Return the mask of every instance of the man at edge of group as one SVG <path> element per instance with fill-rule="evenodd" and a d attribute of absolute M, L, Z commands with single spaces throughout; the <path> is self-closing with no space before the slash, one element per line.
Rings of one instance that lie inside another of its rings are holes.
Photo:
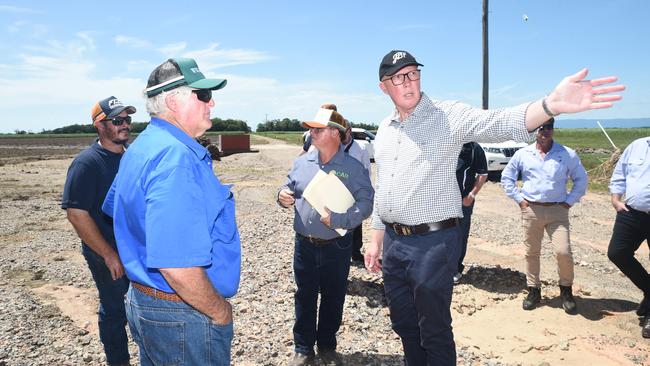
<path fill-rule="evenodd" d="M 569 314 L 575 314 L 578 308 L 572 294 L 572 287 L 574 279 L 574 265 L 570 239 L 569 209 L 578 202 L 586 192 L 588 183 L 587 173 L 575 151 L 558 143 L 553 140 L 554 121 L 552 117 L 537 129 L 536 142 L 517 151 L 503 170 L 501 182 L 507 196 L 515 200 L 520 207 L 526 247 L 526 273 L 528 294 L 522 305 L 524 310 L 533 310 L 541 300 L 540 262 L 541 244 L 546 230 L 551 240 L 557 260 L 561 301 L 564 311 Z M 521 174 L 523 184 L 521 188 L 517 187 L 517 178 Z M 567 194 L 567 184 L 570 177 L 573 184 L 571 190 Z"/>
<path fill-rule="evenodd" d="M 390 97 L 395 106 L 394 112 L 381 122 L 375 142 L 376 150 L 375 159 L 377 172 L 375 201 L 372 224 L 373 232 L 364 254 L 366 267 L 372 272 L 383 271 L 384 288 L 390 311 L 392 327 L 401 338 L 407 365 L 456 365 L 456 356 L 450 308 L 453 286 L 453 277 L 457 270 L 460 248 L 460 231 L 457 226 L 458 218 L 462 217 L 461 198 L 455 176 L 458 155 L 463 144 L 472 141 L 529 141 L 530 132 L 554 115 L 608 107 L 621 96 L 602 94 L 623 90 L 623 85 L 595 87 L 615 81 L 615 76 L 586 81 L 587 69 L 565 78 L 547 97 L 509 109 L 483 110 L 457 102 L 432 100 L 420 90 L 420 64 L 407 51 L 395 50 L 385 55 L 379 67 L 380 89 Z M 379 261 L 383 246 L 383 262 Z"/>
<path fill-rule="evenodd" d="M 367 170 L 360 162 L 344 151 L 343 141 L 348 122 L 335 110 L 335 105 L 325 105 L 319 111 L 313 121 L 305 121 L 302 125 L 309 127 L 313 145 L 316 149 L 296 158 L 284 186 L 278 192 L 278 203 L 283 207 L 288 208 L 294 205 L 295 246 L 293 264 L 297 290 L 295 294 L 295 313 L 296 319 L 293 330 L 295 353 L 290 365 L 295 366 L 312 364 L 315 358 L 314 345 L 318 347 L 318 354 L 325 365 L 343 365 L 342 361 L 336 350 L 337 345 L 336 334 L 341 324 L 352 251 L 352 229 L 360 226 L 363 220 L 371 215 L 374 191 Z M 336 175 L 352 195 L 355 203 L 344 213 L 329 212 L 328 216 L 322 218 L 303 196 L 305 189 L 320 170 L 326 173 Z M 340 228 L 349 230 L 343 237 L 334 230 Z M 319 291 L 321 295 L 319 308 L 317 304 Z"/>
<path fill-rule="evenodd" d="M 96 103 L 92 108 L 91 117 L 98 134 L 98 139 L 76 157 L 68 169 L 61 206 L 67 211 L 67 217 L 77 232 L 82 242 L 82 252 L 93 278 L 99 294 L 98 326 L 100 339 L 104 347 L 108 365 L 129 365 L 128 337 L 126 331 L 127 320 L 125 311 L 124 298 L 129 285 L 116 246 L 112 219 L 101 211 L 101 206 L 117 172 L 129 139 L 131 119 L 129 115 L 137 112 L 133 106 L 126 106 L 119 100 L 112 96 Z"/>
<path fill-rule="evenodd" d="M 634 255 L 644 240 L 650 245 L 650 137 L 644 137 L 634 141 L 625 149 L 618 162 L 612 175 L 609 186 L 612 204 L 617 213 L 612 235 L 608 250 L 608 258 L 642 291 L 643 296 L 636 313 L 641 318 L 642 334 L 643 338 L 650 338 L 650 275 Z"/>
<path fill-rule="evenodd" d="M 172 58 L 157 67 L 151 73 L 145 90 L 147 111 L 153 118 L 124 155 L 117 175 L 103 206 L 103 211 L 113 217 L 118 249 L 131 284 L 126 297 L 127 316 L 133 337 L 140 349 L 140 365 L 229 365 L 233 330 L 231 305 L 227 299 L 235 295 L 239 286 L 241 255 L 240 240 L 235 218 L 235 206 L 230 187 L 222 184 L 214 174 L 210 152 L 195 140 L 211 127 L 210 111 L 215 105 L 211 92 L 225 87 L 226 80 L 205 78 L 193 58 Z"/>
<path fill-rule="evenodd" d="M 463 263 L 466 254 L 471 224 L 471 218 L 476 197 L 484 184 L 487 180 L 488 176 L 487 163 L 484 151 L 478 143 L 474 142 L 464 144 L 459 155 L 456 171 L 456 175 L 462 199 L 462 211 L 463 215 L 459 222 L 459 227 L 461 231 L 461 251 L 458 263 L 458 270 L 453 279 L 455 284 L 459 283 L 465 267 Z"/>

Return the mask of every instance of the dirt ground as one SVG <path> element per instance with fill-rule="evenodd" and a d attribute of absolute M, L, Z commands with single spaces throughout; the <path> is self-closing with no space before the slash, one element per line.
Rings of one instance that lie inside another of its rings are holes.
<path fill-rule="evenodd" d="M 459 354 L 459 364 L 520 365 L 649 365 L 650 340 L 641 338 L 638 318 L 633 314 L 642 294 L 607 259 L 606 253 L 615 214 L 605 193 L 589 193 L 570 211 L 576 276 L 574 290 L 578 306 L 578 315 L 567 315 L 561 310 L 556 266 L 550 243 L 545 240 L 542 258 L 543 299 L 541 306 L 532 311 L 522 311 L 521 304 L 525 285 L 522 236 L 518 206 L 506 196 L 498 183 L 488 182 L 477 197 L 468 252 L 465 262 L 468 268 L 460 284 L 455 287 L 452 308 L 454 332 Z M 78 247 L 76 235 L 58 205 L 67 168 L 72 157 L 89 142 L 85 138 L 59 145 L 49 145 L 44 142 L 31 143 L 26 140 L 0 141 L 0 294 L 18 303 L 23 298 L 33 298 L 32 305 L 0 309 L 0 350 L 0 365 L 39 364 L 30 354 L 56 359 L 54 353 L 72 348 L 70 357 L 77 355 L 87 364 L 101 364 L 101 357 L 90 354 L 85 347 L 99 348 L 96 338 L 96 295 Z M 239 294 L 233 301 L 236 320 L 239 324 L 233 345 L 233 365 L 285 364 L 291 354 L 291 327 L 293 316 L 293 281 L 291 269 L 291 213 L 274 206 L 275 196 L 300 148 L 268 139 L 268 144 L 254 146 L 258 153 L 232 155 L 215 164 L 215 171 L 222 181 L 234 184 L 243 249 L 242 285 Z M 381 300 L 381 279 L 359 267 L 352 267 L 344 323 L 338 338 L 345 361 L 352 365 L 400 364 L 401 345 L 390 329 L 387 310 Z M 20 322 L 21 317 L 51 308 L 64 319 L 64 327 L 56 326 L 55 345 L 21 347 L 18 343 L 23 336 L 12 322 Z M 650 268 L 648 245 L 644 243 L 636 255 L 646 268 Z M 94 336 L 85 346 L 76 337 L 80 334 Z M 365 317 L 374 317 L 366 328 L 355 325 Z M 364 223 L 364 241 L 369 237 L 369 224 Z M 283 242 L 282 246 L 270 247 L 274 242 Z M 259 337 L 267 331 L 270 338 Z"/>

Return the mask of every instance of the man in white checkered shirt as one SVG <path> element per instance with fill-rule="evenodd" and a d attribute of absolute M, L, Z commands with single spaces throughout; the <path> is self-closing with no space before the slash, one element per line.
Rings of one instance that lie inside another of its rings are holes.
<path fill-rule="evenodd" d="M 450 308 L 454 275 L 457 269 L 461 238 L 457 223 L 462 214 L 460 194 L 455 174 L 458 155 L 463 144 L 470 141 L 497 142 L 508 140 L 527 141 L 533 138 L 531 132 L 551 117 L 564 113 L 575 113 L 591 109 L 606 108 L 621 97 L 617 95 L 602 95 L 623 90 L 624 86 L 600 86 L 617 81 L 616 76 L 586 81 L 587 69 L 563 79 L 549 95 L 540 100 L 510 108 L 483 110 L 457 102 L 432 100 L 420 90 L 420 64 L 407 51 L 395 50 L 384 56 L 379 69 L 380 89 L 390 97 L 395 106 L 394 112 L 381 122 L 375 142 L 375 157 L 377 173 L 371 240 L 365 252 L 365 266 L 371 272 L 382 270 L 393 330 L 401 337 L 406 364 L 410 366 L 431 365 L 456 365 L 456 355 L 451 324 Z M 383 262 L 379 261 L 383 245 Z"/>

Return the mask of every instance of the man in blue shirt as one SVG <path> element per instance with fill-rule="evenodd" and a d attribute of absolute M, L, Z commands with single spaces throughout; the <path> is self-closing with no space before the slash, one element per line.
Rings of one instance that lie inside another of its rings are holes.
<path fill-rule="evenodd" d="M 608 257 L 643 293 L 643 298 L 636 312 L 638 316 L 642 317 L 642 336 L 650 339 L 650 274 L 633 255 L 640 246 L 644 240 L 650 245 L 650 136 L 636 140 L 627 147 L 620 158 L 612 175 L 609 187 L 610 188 L 612 205 L 617 212 L 616 219 L 611 240 L 608 249 Z M 621 201 L 624 195 L 626 200 Z"/>
<path fill-rule="evenodd" d="M 314 120 L 303 123 L 310 131 L 315 149 L 297 158 L 285 184 L 278 193 L 278 203 L 284 208 L 295 207 L 294 226 L 295 233 L 294 272 L 297 289 L 295 296 L 295 307 L 296 321 L 293 329 L 295 352 L 292 365 L 308 365 L 314 361 L 314 344 L 318 347 L 319 355 L 325 365 L 343 365 L 335 350 L 337 345 L 336 335 L 341 323 L 352 251 L 352 229 L 357 228 L 371 214 L 374 194 L 367 169 L 357 160 L 344 152 L 344 145 L 340 144 L 344 140 L 347 121 L 334 109 L 321 108 Z M 355 203 L 344 213 L 329 212 L 328 216 L 322 218 L 303 196 L 305 189 L 319 170 L 337 176 L 353 196 Z M 348 229 L 343 237 L 334 229 Z M 321 295 L 320 308 L 317 313 L 317 303 L 319 291 Z"/>
<path fill-rule="evenodd" d="M 501 181 L 506 194 L 520 205 L 524 230 L 526 250 L 526 271 L 528 294 L 522 305 L 524 310 L 533 310 L 541 300 L 540 261 L 541 243 L 546 230 L 553 244 L 558 263 L 559 283 L 563 308 L 566 313 L 573 314 L 578 310 L 572 294 L 572 284 L 574 279 L 573 258 L 570 243 L 569 209 L 585 194 L 588 181 L 586 172 L 577 154 L 573 150 L 553 141 L 554 119 L 552 118 L 537 129 L 535 143 L 517 151 L 503 171 Z M 569 177 L 574 185 L 568 194 L 566 189 Z M 520 189 L 516 184 L 519 174 L 521 174 L 523 185 Z"/>
<path fill-rule="evenodd" d="M 233 330 L 231 306 L 227 299 L 237 292 L 240 275 L 240 240 L 235 220 L 235 206 L 230 187 L 223 185 L 214 175 L 210 153 L 195 140 L 211 127 L 210 110 L 214 105 L 211 91 L 223 88 L 227 80 L 206 79 L 193 59 L 177 58 L 168 60 L 151 72 L 146 89 L 148 111 L 153 119 L 125 153 L 118 174 L 104 203 L 103 210 L 114 218 L 115 233 L 118 249 L 131 284 L 126 299 L 127 316 L 134 339 L 140 349 L 141 365 L 179 364 L 194 365 L 229 365 Z"/>
<path fill-rule="evenodd" d="M 76 157 L 68 169 L 61 205 L 66 210 L 68 219 L 77 232 L 82 242 L 82 252 L 93 278 L 99 294 L 98 326 L 108 365 L 129 365 L 128 339 L 126 331 L 127 322 L 124 305 L 124 297 L 129 285 L 128 279 L 124 276 L 124 268 L 117 252 L 112 219 L 101 211 L 101 206 L 117 172 L 129 138 L 131 119 L 129 115 L 137 112 L 134 107 L 125 105 L 115 97 L 111 96 L 96 103 L 91 112 L 91 117 L 98 134 L 98 139 Z"/>
<path fill-rule="evenodd" d="M 456 175 L 462 199 L 462 208 L 463 216 L 459 221 L 459 227 L 461 231 L 461 251 L 458 263 L 458 270 L 453 279 L 455 284 L 459 283 L 465 267 L 463 261 L 466 254 L 469 235 L 471 224 L 471 218 L 476 196 L 481 189 L 483 185 L 487 180 L 488 174 L 486 157 L 483 150 L 479 144 L 475 142 L 467 142 L 462 148 L 458 158 L 458 164 L 456 168 Z"/>

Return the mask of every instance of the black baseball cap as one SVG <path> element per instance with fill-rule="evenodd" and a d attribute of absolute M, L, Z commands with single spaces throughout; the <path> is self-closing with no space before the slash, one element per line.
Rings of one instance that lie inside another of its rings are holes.
<path fill-rule="evenodd" d="M 406 51 L 400 50 L 392 50 L 384 56 L 381 62 L 379 69 L 379 80 L 381 81 L 384 76 L 389 76 L 393 75 L 398 71 L 403 68 L 407 66 L 414 65 L 423 66 L 422 64 L 418 63 L 412 55 Z"/>

